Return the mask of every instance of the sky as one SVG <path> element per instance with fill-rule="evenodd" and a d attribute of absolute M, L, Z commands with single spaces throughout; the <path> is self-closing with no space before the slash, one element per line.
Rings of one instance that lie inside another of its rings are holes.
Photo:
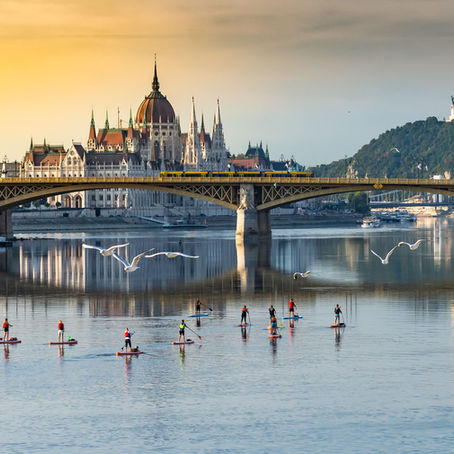
<path fill-rule="evenodd" d="M 271 2 L 266 0 L 229 1 L 203 0 L 157 2 L 153 0 L 0 0 L 0 129 L 2 140 L 0 159 L 21 160 L 32 139 L 37 143 L 62 144 L 68 148 L 73 140 L 86 144 L 92 108 L 97 127 L 103 126 L 107 109 L 111 126 L 117 125 L 117 108 L 123 121 L 128 121 L 130 107 L 134 115 L 140 103 L 151 90 L 155 53 L 161 92 L 166 95 L 180 119 L 183 132 L 188 129 L 192 99 L 194 95 L 199 123 L 203 112 L 207 129 L 211 130 L 216 103 L 219 97 L 226 142 L 231 154 L 245 153 L 248 142 L 268 144 L 272 159 L 293 157 L 304 165 L 316 165 L 353 155 L 361 146 L 388 129 L 431 116 L 448 117 L 454 86 L 454 4 L 449 0 L 308 0 Z"/>

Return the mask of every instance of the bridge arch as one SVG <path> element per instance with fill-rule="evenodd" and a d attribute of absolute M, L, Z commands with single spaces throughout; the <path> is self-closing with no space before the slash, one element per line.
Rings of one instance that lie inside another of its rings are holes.
<path fill-rule="evenodd" d="M 85 185 L 73 185 L 54 187 L 37 188 L 33 191 L 14 195 L 6 200 L 0 201 L 0 210 L 10 208 L 57 195 L 61 195 L 90 190 L 118 188 L 156 191 L 169 193 L 187 197 L 195 198 L 220 205 L 233 210 L 237 209 L 236 204 L 207 194 L 204 192 L 193 191 L 185 189 L 147 184 L 125 184 L 105 183 L 107 184 Z M 73 199 L 68 195 L 64 197 L 63 206 L 68 208 L 73 207 L 78 208 L 77 204 L 83 203 L 79 195 Z"/>
<path fill-rule="evenodd" d="M 326 196 L 354 192 L 369 192 L 377 189 L 370 186 L 363 186 L 357 185 L 357 186 L 337 188 L 336 187 L 322 188 L 316 190 L 298 194 L 289 195 L 263 203 L 257 205 L 256 209 L 259 211 L 268 210 L 299 201 Z M 404 190 L 411 192 L 420 192 L 437 194 L 441 194 L 447 196 L 454 196 L 454 189 L 450 190 L 442 188 L 432 187 L 410 186 L 405 185 L 405 186 L 394 185 L 392 186 L 387 186 L 386 189 Z"/>
<path fill-rule="evenodd" d="M 89 177 L 27 178 L 0 178 L 0 214 L 9 208 L 36 200 L 58 195 L 89 190 L 116 188 L 159 191 L 203 200 L 237 211 L 237 235 L 245 235 L 251 233 L 270 234 L 269 213 L 271 209 L 293 202 L 324 196 L 359 191 L 390 190 L 401 190 L 441 194 L 454 197 L 454 180 L 450 180 L 365 178 L 358 179 L 338 178 L 325 178 L 280 176 L 276 177 L 235 175 L 225 177 L 202 176 L 194 177 L 187 176 L 177 177 Z M 70 206 L 77 206 L 78 202 L 73 200 Z"/>

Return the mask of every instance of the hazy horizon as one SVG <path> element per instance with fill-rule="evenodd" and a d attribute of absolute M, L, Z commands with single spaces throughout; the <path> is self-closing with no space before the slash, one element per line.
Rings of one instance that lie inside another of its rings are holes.
<path fill-rule="evenodd" d="M 196 0 L 190 6 L 180 0 L 157 6 L 146 0 L 137 0 L 126 3 L 115 0 L 68 0 L 64 4 L 55 0 L 5 0 L 0 5 L 2 69 L 0 73 L 3 107 L 0 115 L 3 143 L 0 159 L 6 154 L 10 160 L 21 160 L 31 141 L 71 146 L 71 140 L 86 143 L 91 112 L 93 108 L 97 127 L 103 126 L 107 108 L 111 126 L 117 125 L 117 107 L 124 122 L 128 120 L 130 107 L 134 115 L 140 103 L 151 89 L 155 52 L 161 89 L 180 117 L 182 130 L 188 130 L 191 99 L 194 95 L 199 124 L 203 112 L 206 129 L 210 132 L 217 97 L 220 101 L 226 142 L 231 154 L 246 152 L 248 142 L 268 144 L 272 159 L 294 156 L 301 164 L 314 165 L 353 155 L 361 146 L 388 129 L 431 116 L 441 119 L 449 115 L 450 95 L 454 93 L 452 49 L 453 40 L 454 6 L 446 0 L 425 1 L 421 0 L 384 1 L 379 4 L 370 0 L 359 3 L 351 0 L 341 2 L 306 0 L 297 2 L 285 0 L 278 5 L 254 0 L 246 4 L 237 1 L 215 2 Z"/>

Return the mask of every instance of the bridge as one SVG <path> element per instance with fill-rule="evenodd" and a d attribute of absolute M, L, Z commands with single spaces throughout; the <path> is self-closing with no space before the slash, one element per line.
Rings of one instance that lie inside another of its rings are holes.
<path fill-rule="evenodd" d="M 152 177 L 71 177 L 43 178 L 0 178 L 0 236 L 12 236 L 10 208 L 36 200 L 66 193 L 97 189 L 120 188 L 161 191 L 205 200 L 237 211 L 236 236 L 265 235 L 271 234 L 269 213 L 271 209 L 294 202 L 324 196 L 358 191 L 399 190 L 442 194 L 448 196 L 454 196 L 454 180 L 411 179 L 363 178 L 356 179 L 342 178 L 327 178 L 284 176 L 233 176 L 221 177 L 207 176 L 191 177 L 186 176 L 176 177 L 156 176 Z"/>

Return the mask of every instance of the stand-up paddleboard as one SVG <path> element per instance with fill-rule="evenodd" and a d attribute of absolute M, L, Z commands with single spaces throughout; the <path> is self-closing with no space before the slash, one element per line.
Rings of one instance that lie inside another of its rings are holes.
<path fill-rule="evenodd" d="M 264 329 L 271 330 L 272 328 L 273 327 L 269 326 L 266 328 Z M 283 329 L 286 327 L 280 326 L 276 327 L 279 329 Z"/>
<path fill-rule="evenodd" d="M 338 325 L 331 325 L 328 327 L 333 328 L 342 328 L 346 326 L 345 323 L 342 323 Z"/>
<path fill-rule="evenodd" d="M 282 317 L 282 319 L 287 320 L 291 320 L 302 319 L 303 317 L 304 316 L 295 315 L 297 316 L 289 317 Z"/>
<path fill-rule="evenodd" d="M 245 327 L 252 326 L 248 323 L 244 323 L 246 324 L 239 324 L 236 326 L 241 327 Z"/>
<path fill-rule="evenodd" d="M 267 337 L 272 338 L 280 338 L 283 336 L 279 334 L 275 335 L 270 335 Z"/>
<path fill-rule="evenodd" d="M 49 342 L 49 345 L 74 345 L 78 344 L 78 341 L 76 340 L 71 340 L 73 341 L 54 342 Z"/>
<path fill-rule="evenodd" d="M 199 317 L 206 317 L 210 315 L 207 313 L 201 313 L 199 314 L 195 314 L 187 316 L 190 318 Z"/>
<path fill-rule="evenodd" d="M 141 351 L 137 351 L 135 352 L 116 352 L 116 356 L 124 356 L 139 355 L 145 353 Z"/>
<path fill-rule="evenodd" d="M 183 342 L 179 342 L 173 341 L 172 344 L 175 345 L 192 344 L 194 343 L 194 340 L 188 339 L 187 340 Z"/>
<path fill-rule="evenodd" d="M 0 344 L 17 344 L 22 342 L 21 340 L 15 339 L 17 340 L 12 340 L 0 341 Z"/>

